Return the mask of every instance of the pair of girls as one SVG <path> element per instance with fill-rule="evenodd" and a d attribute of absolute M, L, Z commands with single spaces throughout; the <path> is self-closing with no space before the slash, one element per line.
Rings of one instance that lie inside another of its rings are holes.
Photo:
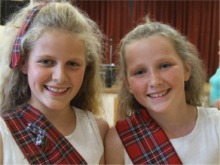
<path fill-rule="evenodd" d="M 119 109 L 125 112 L 126 118 L 118 121 L 115 126 L 109 130 L 107 122 L 98 116 L 101 110 L 100 93 L 101 82 L 99 76 L 99 65 L 101 61 L 103 36 L 98 29 L 97 25 L 77 8 L 66 2 L 60 2 L 42 3 L 38 2 L 25 7 L 18 12 L 5 26 L 3 35 L 7 38 L 11 37 L 6 47 L 1 46 L 2 53 L 0 57 L 10 64 L 10 71 L 6 73 L 2 72 L 4 80 L 0 89 L 1 99 L 0 136 L 0 163 L 7 164 L 112 164 L 156 164 L 219 163 L 219 112 L 215 109 L 198 107 L 201 103 L 201 93 L 205 76 L 197 51 L 186 39 L 170 26 L 155 22 L 148 22 L 135 28 L 122 39 L 120 46 L 120 67 L 122 84 L 119 95 Z"/>

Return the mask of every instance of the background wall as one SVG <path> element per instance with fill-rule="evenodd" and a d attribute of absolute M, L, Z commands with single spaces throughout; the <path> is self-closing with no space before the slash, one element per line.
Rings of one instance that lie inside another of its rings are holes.
<path fill-rule="evenodd" d="M 6 20 L 10 17 L 10 15 L 22 7 L 29 2 L 31 1 L 29 0 L 0 0 L 0 23 L 1 25 L 5 24 Z"/>
<path fill-rule="evenodd" d="M 129 31 L 142 21 L 142 20 L 148 13 L 152 19 L 156 19 L 155 20 L 170 24 L 178 30 L 183 34 L 187 36 L 190 41 L 196 46 L 201 54 L 201 57 L 204 61 L 207 67 L 207 71 L 208 77 L 214 74 L 218 66 L 218 40 L 220 39 L 219 30 L 219 0 L 116 0 L 93 0 L 73 0 L 73 3 L 88 13 L 89 16 L 99 24 L 102 30 L 107 36 L 106 45 L 105 61 L 102 62 L 109 63 L 110 59 L 109 48 L 110 38 L 114 39 L 113 40 L 113 62 L 117 64 L 118 62 L 117 47 L 121 38 Z"/>

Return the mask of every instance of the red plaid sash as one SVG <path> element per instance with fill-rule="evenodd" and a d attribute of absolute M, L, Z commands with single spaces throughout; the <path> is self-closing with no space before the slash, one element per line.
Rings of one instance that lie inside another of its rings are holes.
<path fill-rule="evenodd" d="M 182 164 L 178 156 L 168 138 L 164 132 L 157 124 L 148 114 L 146 110 L 141 110 L 131 117 L 121 120 L 116 123 L 116 128 L 119 135 L 133 164 Z"/>
<path fill-rule="evenodd" d="M 30 164 L 87 164 L 85 160 L 82 157 L 66 138 L 42 115 L 38 110 L 33 107 L 29 105 L 26 105 L 21 108 L 17 109 L 13 112 L 9 112 L 2 116 L 11 132 L 15 140 L 26 158 Z"/>

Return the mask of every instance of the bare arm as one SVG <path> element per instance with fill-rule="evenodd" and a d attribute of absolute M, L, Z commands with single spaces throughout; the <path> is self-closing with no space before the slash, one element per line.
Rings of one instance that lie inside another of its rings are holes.
<path fill-rule="evenodd" d="M 219 109 L 220 109 L 220 99 L 219 99 L 214 103 L 214 107 L 215 107 Z"/>
<path fill-rule="evenodd" d="M 3 145 L 1 131 L 0 134 L 0 164 L 3 164 Z"/>
<path fill-rule="evenodd" d="M 101 136 L 103 142 L 103 146 L 104 144 L 105 138 L 107 133 L 109 129 L 109 126 L 107 122 L 102 118 L 96 118 L 97 125 L 98 125 Z M 102 164 L 106 163 L 105 162 L 104 153 L 101 158 L 99 163 Z"/>
<path fill-rule="evenodd" d="M 116 130 L 115 127 L 112 127 L 109 131 L 106 137 L 105 144 L 105 158 L 106 164 L 124 164 L 124 147 Z"/>

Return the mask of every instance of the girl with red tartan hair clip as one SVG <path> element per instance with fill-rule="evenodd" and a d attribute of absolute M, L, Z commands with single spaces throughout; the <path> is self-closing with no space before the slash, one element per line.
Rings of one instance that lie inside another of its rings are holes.
<path fill-rule="evenodd" d="M 125 36 L 121 41 L 120 46 L 120 78 L 122 85 L 119 92 L 118 101 L 118 108 L 121 112 L 122 118 L 116 123 L 115 127 L 111 128 L 106 136 L 105 147 L 106 164 L 219 164 L 220 148 L 220 112 L 215 108 L 201 107 L 203 99 L 203 87 L 206 77 L 202 62 L 199 58 L 199 54 L 196 48 L 182 35 L 170 26 L 159 22 L 152 22 L 147 19 L 146 23 L 139 25 Z"/>
<path fill-rule="evenodd" d="M 101 101 L 100 97 L 101 89 L 96 87 L 102 87 L 99 71 L 99 65 L 101 61 L 102 53 L 102 44 L 103 36 L 99 30 L 95 22 L 93 21 L 81 11 L 68 2 L 53 2 L 49 3 L 35 2 L 22 8 L 4 27 L 5 31 L 5 36 L 12 38 L 5 48 L 0 45 L 1 58 L 6 58 L 11 56 L 10 64 L 11 70 L 5 77 L 5 82 L 0 89 L 1 94 L 0 107 L 1 111 L 0 124 L 0 164 L 104 164 L 104 149 L 103 142 L 109 127 L 106 121 L 98 116 L 101 112 Z M 1 51 L 7 49 L 12 51 Z M 9 52 L 4 54 L 1 52 Z"/>

